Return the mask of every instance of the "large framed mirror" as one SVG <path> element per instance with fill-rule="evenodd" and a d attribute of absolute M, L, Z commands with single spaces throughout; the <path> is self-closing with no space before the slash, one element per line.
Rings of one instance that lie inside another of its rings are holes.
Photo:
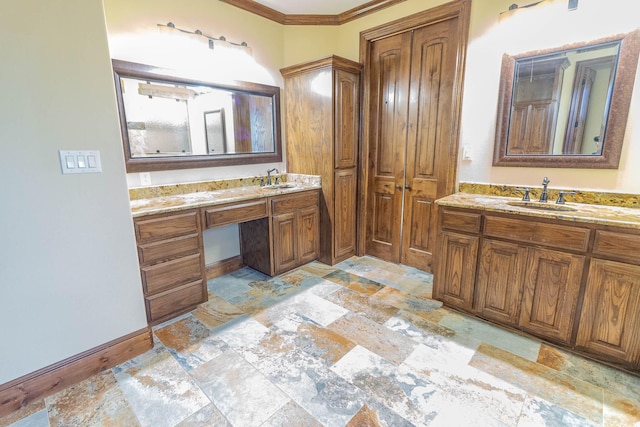
<path fill-rule="evenodd" d="M 280 88 L 256 83 L 242 82 L 223 84 L 194 78 L 178 71 L 118 60 L 112 60 L 127 172 L 137 172 L 277 162 L 282 161 L 280 114 Z"/>
<path fill-rule="evenodd" d="M 554 49 L 537 51 L 513 56 L 504 54 L 502 64 L 493 166 L 588 168 L 616 169 L 619 163 L 640 49 L 640 29 L 630 33 L 590 42 L 578 43 Z"/>

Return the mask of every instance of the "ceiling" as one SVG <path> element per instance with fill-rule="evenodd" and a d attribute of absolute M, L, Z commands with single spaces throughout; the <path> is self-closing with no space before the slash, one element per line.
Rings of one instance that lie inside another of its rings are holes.
<path fill-rule="evenodd" d="M 255 0 L 256 2 L 282 13 L 287 14 L 332 15 L 337 15 L 348 10 L 358 7 L 370 2 L 372 0 L 308 0 L 304 1 L 296 0 Z"/>
<path fill-rule="evenodd" d="M 285 25 L 339 25 L 402 2 L 406 0 L 219 0 L 221 1 Z"/>

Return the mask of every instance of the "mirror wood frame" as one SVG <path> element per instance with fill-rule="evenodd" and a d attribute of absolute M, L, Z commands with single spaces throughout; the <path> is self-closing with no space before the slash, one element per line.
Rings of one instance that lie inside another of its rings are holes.
<path fill-rule="evenodd" d="M 237 81 L 223 84 L 194 78 L 182 72 L 148 65 L 113 59 L 112 62 L 125 161 L 126 173 L 224 166 L 282 162 L 282 152 L 280 100 L 280 87 L 249 82 Z M 270 97 L 272 101 L 274 144 L 274 151 L 261 153 L 237 153 L 218 155 L 197 155 L 153 158 L 145 157 L 132 157 L 120 81 L 121 77 L 128 78 L 152 79 L 157 81 L 178 84 L 203 86 L 236 92 Z"/>
<path fill-rule="evenodd" d="M 640 48 L 640 29 L 629 33 L 609 37 L 589 42 L 581 42 L 552 49 L 540 50 L 512 56 L 507 54 L 503 55 L 499 91 L 497 121 L 493 162 L 493 166 L 566 168 L 618 169 L 636 73 Z M 601 155 L 533 155 L 507 154 L 507 147 L 516 60 L 535 56 L 546 55 L 568 50 L 579 49 L 616 41 L 620 42 L 619 56 L 607 121 L 602 153 Z"/>

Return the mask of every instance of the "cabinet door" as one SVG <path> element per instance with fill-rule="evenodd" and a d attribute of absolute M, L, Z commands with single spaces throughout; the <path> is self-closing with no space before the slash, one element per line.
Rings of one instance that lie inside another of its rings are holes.
<path fill-rule="evenodd" d="M 356 238 L 356 206 L 357 180 L 355 168 L 335 171 L 335 191 L 334 240 L 335 244 L 334 249 L 335 259 L 342 260 L 355 254 Z"/>
<path fill-rule="evenodd" d="M 585 257 L 546 249 L 530 248 L 525 272 L 524 289 L 520 320 L 520 327 L 536 335 L 567 344 L 570 341 Z"/>
<path fill-rule="evenodd" d="M 273 237 L 274 271 L 276 275 L 295 267 L 299 257 L 298 252 L 298 248 L 296 240 L 296 215 L 294 211 L 290 213 L 282 214 L 273 217 Z"/>
<path fill-rule="evenodd" d="M 475 304 L 475 310 L 483 317 L 514 326 L 518 324 L 523 283 L 523 276 L 528 252 L 526 247 L 517 244 L 497 241 L 487 239 L 483 242 L 480 257 Z"/>
<path fill-rule="evenodd" d="M 442 232 L 440 238 L 437 267 L 434 279 L 433 295 L 435 299 L 441 300 L 447 304 L 468 311 L 472 309 L 478 248 L 479 237 L 454 233 Z"/>
<path fill-rule="evenodd" d="M 592 259 L 590 266 L 585 292 L 577 338 L 576 347 L 624 364 L 636 369 L 640 366 L 640 335 L 637 330 L 640 325 L 640 266 L 598 259 Z"/>
<path fill-rule="evenodd" d="M 317 259 L 319 251 L 319 212 L 316 206 L 300 211 L 296 213 L 294 226 L 297 234 L 296 238 L 298 242 L 298 253 L 297 266 L 310 262 Z"/>
<path fill-rule="evenodd" d="M 356 166 L 358 137 L 359 129 L 359 75 L 342 70 L 335 70 L 335 112 L 334 116 L 335 124 L 335 168 L 350 168 Z"/>

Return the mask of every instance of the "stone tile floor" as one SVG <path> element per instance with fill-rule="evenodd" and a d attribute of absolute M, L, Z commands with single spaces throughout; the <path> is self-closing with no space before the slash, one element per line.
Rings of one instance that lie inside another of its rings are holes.
<path fill-rule="evenodd" d="M 440 303 L 430 299 L 432 276 L 415 269 L 367 257 L 353 258 L 331 267 L 316 262 L 272 279 L 248 268 L 209 281 L 210 300 L 192 312 L 154 328 L 155 347 L 144 354 L 1 419 L 0 425 L 25 426 L 374 426 L 640 426 L 640 378 L 616 370 L 442 307 Z"/>

